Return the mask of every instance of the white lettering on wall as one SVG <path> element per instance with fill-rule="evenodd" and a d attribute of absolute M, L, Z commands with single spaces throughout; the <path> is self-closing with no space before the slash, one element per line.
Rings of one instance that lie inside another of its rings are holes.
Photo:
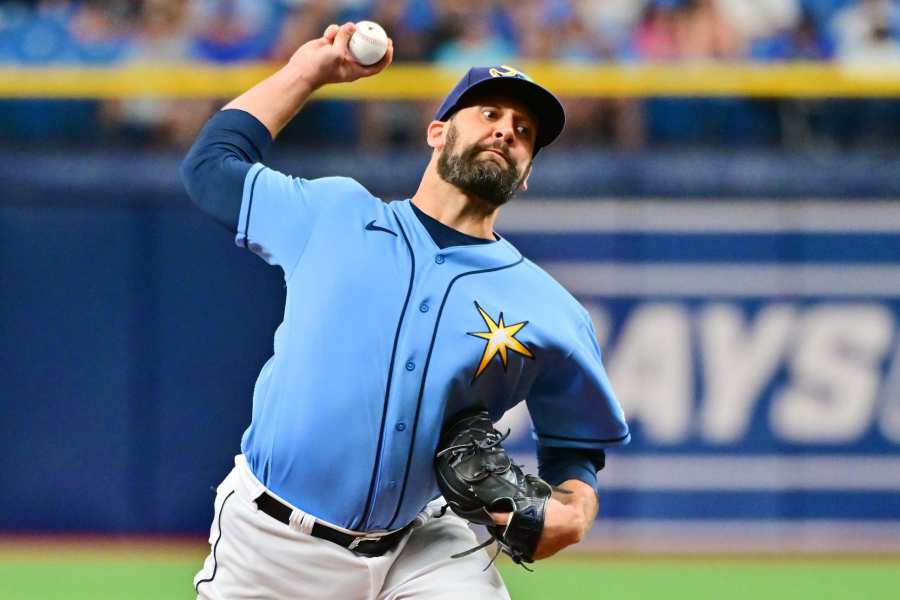
<path fill-rule="evenodd" d="M 805 312 L 798 328 L 799 335 L 789 365 L 791 382 L 774 395 L 770 413 L 770 423 L 774 433 L 786 440 L 800 443 L 817 442 L 850 442 L 862 436 L 871 423 L 879 383 L 880 365 L 891 340 L 893 328 L 893 317 L 885 307 L 874 305 L 832 305 L 815 307 Z"/>
<path fill-rule="evenodd" d="M 692 364 L 689 316 L 687 311 L 682 305 L 671 303 L 646 303 L 632 312 L 607 363 L 610 379 L 629 421 L 640 421 L 645 435 L 660 443 L 675 443 L 685 440 L 691 432 L 692 392 Z"/>
<path fill-rule="evenodd" d="M 703 371 L 704 393 L 701 403 L 700 422 L 702 434 L 707 440 L 718 443 L 730 443 L 740 440 L 746 433 L 762 389 L 771 379 L 783 358 L 792 327 L 796 319 L 796 311 L 789 305 L 771 305 L 761 310 L 753 324 L 745 326 L 741 308 L 732 304 L 716 303 L 708 306 L 700 314 L 698 327 Z"/>

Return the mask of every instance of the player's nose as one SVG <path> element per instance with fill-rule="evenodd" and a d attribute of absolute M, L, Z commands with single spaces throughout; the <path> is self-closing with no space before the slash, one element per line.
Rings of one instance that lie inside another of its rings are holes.
<path fill-rule="evenodd" d="M 512 141 L 512 130 L 510 129 L 506 130 L 498 128 L 494 130 L 494 139 L 503 140 L 508 146 Z"/>
<path fill-rule="evenodd" d="M 507 114 L 503 118 L 496 120 L 493 134 L 495 139 L 500 139 L 506 142 L 507 145 L 511 145 L 514 141 L 515 135 L 514 123 L 511 115 Z"/>

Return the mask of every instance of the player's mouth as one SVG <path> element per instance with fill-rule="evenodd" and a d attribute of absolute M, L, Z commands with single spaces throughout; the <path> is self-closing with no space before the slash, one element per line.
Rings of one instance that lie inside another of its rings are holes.
<path fill-rule="evenodd" d="M 507 165 L 512 164 L 510 159 L 506 155 L 500 151 L 492 148 L 486 148 L 481 151 L 493 154 L 501 158 Z"/>

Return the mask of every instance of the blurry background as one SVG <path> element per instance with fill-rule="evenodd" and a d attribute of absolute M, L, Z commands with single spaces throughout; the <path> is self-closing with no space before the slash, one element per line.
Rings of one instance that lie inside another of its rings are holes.
<path fill-rule="evenodd" d="M 209 114 L 271 71 L 331 22 L 366 19 L 380 21 L 395 41 L 397 63 L 377 78 L 321 91 L 277 141 L 271 164 L 298 176 L 350 175 L 387 200 L 411 195 L 426 162 L 425 127 L 440 99 L 472 64 L 514 64 L 565 97 L 569 120 L 562 138 L 536 160 L 531 189 L 506 208 L 497 229 L 560 280 L 592 311 L 610 375 L 634 431 L 631 446 L 611 452 L 601 481 L 601 515 L 589 541 L 529 576 L 503 565 L 514 597 L 893 598 L 900 581 L 900 203 L 900 2 L 885 0 L 338 0 L 52 1 L 0 2 L 0 428 L 0 598 L 185 598 L 204 554 L 214 487 L 227 471 L 249 419 L 252 387 L 284 308 L 281 277 L 191 206 L 177 176 L 178 162 Z M 522 459 L 533 463 L 526 412 L 506 416 Z"/>

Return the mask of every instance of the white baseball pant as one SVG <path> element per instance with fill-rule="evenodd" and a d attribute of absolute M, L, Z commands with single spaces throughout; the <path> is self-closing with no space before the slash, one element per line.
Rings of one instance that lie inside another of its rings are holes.
<path fill-rule="evenodd" d="M 420 513 L 412 530 L 394 549 L 379 557 L 362 557 L 332 542 L 308 535 L 314 518 L 295 509 L 289 526 L 258 510 L 253 500 L 267 489 L 252 475 L 243 455 L 235 458 L 235 467 L 218 487 L 209 541 L 211 550 L 194 581 L 197 598 L 210 600 L 267 599 L 410 600 L 414 599 L 445 600 L 464 598 L 468 600 L 510 599 L 496 567 L 484 568 L 491 559 L 484 550 L 459 559 L 450 559 L 451 555 L 468 549 L 478 544 L 474 534 L 463 520 L 449 512 L 438 518 L 442 500 L 433 501 Z"/>

